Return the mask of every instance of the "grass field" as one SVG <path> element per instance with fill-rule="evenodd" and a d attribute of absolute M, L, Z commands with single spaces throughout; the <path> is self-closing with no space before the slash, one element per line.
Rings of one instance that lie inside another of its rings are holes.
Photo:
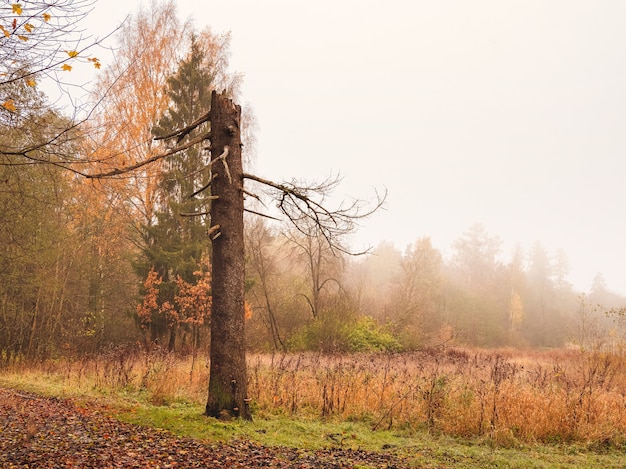
<path fill-rule="evenodd" d="M 62 360 L 0 372 L 0 385 L 97 403 L 113 415 L 125 421 L 164 428 L 178 434 L 214 439 L 248 438 L 266 445 L 284 445 L 311 449 L 335 446 L 383 451 L 398 452 L 419 467 L 626 467 L 626 360 L 621 353 L 585 353 L 573 350 L 530 351 L 450 349 L 398 354 L 341 355 L 299 354 L 249 355 L 249 393 L 253 401 L 254 422 L 220 422 L 202 416 L 208 377 L 206 358 L 181 358 L 158 350 L 148 353 L 136 348 L 111 349 L 96 358 Z"/>

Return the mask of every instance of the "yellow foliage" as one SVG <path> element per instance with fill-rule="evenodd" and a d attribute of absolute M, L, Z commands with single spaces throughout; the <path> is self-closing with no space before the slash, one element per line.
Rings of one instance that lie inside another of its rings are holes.
<path fill-rule="evenodd" d="M 35 28 L 32 24 L 28 23 L 27 22 L 24 26 L 27 32 L 32 32 Z"/>
<path fill-rule="evenodd" d="M 25 42 L 29 40 L 30 39 L 26 36 L 20 35 L 18 35 L 18 37 L 20 40 L 25 41 Z"/>
<path fill-rule="evenodd" d="M 47 22 L 51 19 L 51 15 L 47 13 L 44 13 L 43 15 L 43 19 Z"/>
<path fill-rule="evenodd" d="M 71 71 L 73 67 L 68 64 L 63 64 L 62 67 L 61 67 L 63 71 Z"/>
<path fill-rule="evenodd" d="M 36 86 L 36 82 L 33 78 L 29 78 L 25 80 L 27 81 L 26 82 L 27 86 L 31 87 L 35 87 Z"/>
<path fill-rule="evenodd" d="M 0 31 L 1 29 L 5 37 L 9 37 L 10 35 L 10 33 L 4 26 L 0 25 Z"/>
<path fill-rule="evenodd" d="M 22 8 L 20 4 L 12 4 L 12 13 L 19 15 L 23 14 L 22 13 Z"/>
<path fill-rule="evenodd" d="M 78 51 L 74 50 L 70 51 L 66 51 L 70 58 L 76 58 L 74 57 L 78 56 Z"/>
<path fill-rule="evenodd" d="M 15 104 L 13 99 L 8 99 L 10 100 L 6 100 L 2 105 L 5 109 L 11 112 L 15 112 L 16 110 Z"/>

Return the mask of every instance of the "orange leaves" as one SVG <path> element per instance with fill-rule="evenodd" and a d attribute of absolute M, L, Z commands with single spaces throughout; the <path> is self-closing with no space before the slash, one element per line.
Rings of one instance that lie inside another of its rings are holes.
<path fill-rule="evenodd" d="M 37 2 L 15 1 L 9 4 L 11 8 L 11 17 L 0 18 L 0 37 L 8 38 L 23 42 L 33 42 L 34 46 L 14 46 L 15 50 L 11 51 L 8 47 L 3 52 L 3 61 L 25 51 L 44 49 L 41 43 L 45 43 L 52 37 L 58 44 L 52 47 L 50 54 L 62 53 L 64 44 L 71 44 L 76 48 L 77 41 L 66 39 L 63 28 L 64 19 L 55 13 L 55 18 L 59 18 L 61 25 L 52 24 L 53 15 L 49 12 L 58 10 L 62 12 L 71 7 L 47 2 Z M 70 60 L 79 58 L 79 50 L 65 50 L 68 57 L 59 61 L 61 70 L 70 72 L 74 65 Z M 95 57 L 86 57 L 82 55 L 83 62 L 91 62 L 96 69 L 101 69 L 101 61 Z M 83 47 L 80 51 L 83 55 L 87 48 Z M 80 17 L 83 14 L 79 12 L 76 16 Z"/>
<path fill-rule="evenodd" d="M 157 313 L 160 308 L 158 302 L 158 296 L 159 292 L 158 287 L 162 282 L 162 280 L 154 269 L 151 269 L 144 283 L 145 293 L 143 303 L 137 306 L 137 312 L 142 326 L 144 327 L 152 321 L 152 315 Z"/>
<path fill-rule="evenodd" d="M 96 69 L 100 69 L 101 68 L 101 64 L 100 60 L 96 57 L 89 57 L 88 56 L 87 61 L 92 63 Z M 70 50 L 72 51 L 65 51 L 69 57 L 71 59 L 75 59 L 79 56 L 79 52 L 75 50 Z M 63 71 L 70 71 L 72 70 L 72 66 L 67 63 L 64 63 L 61 67 Z"/>
<path fill-rule="evenodd" d="M 198 279 L 196 284 L 190 284 L 186 282 L 181 278 L 177 277 L 176 282 L 178 293 L 176 294 L 175 301 L 178 307 L 180 314 L 178 321 L 184 323 L 188 323 L 203 324 L 205 319 L 208 318 L 211 312 L 212 301 L 211 292 L 211 278 L 209 272 L 204 272 L 198 271 L 193 273 Z"/>
<path fill-rule="evenodd" d="M 93 63 L 93 64 L 96 69 L 100 69 L 101 68 L 101 64 L 98 58 L 94 57 L 90 57 L 92 58 L 88 58 L 87 60 Z"/>
<path fill-rule="evenodd" d="M 172 302 L 159 297 L 161 285 L 163 281 L 153 267 L 149 272 L 144 283 L 145 294 L 143 302 L 137 306 L 137 313 L 142 327 L 146 327 L 158 316 L 164 317 L 170 326 L 177 324 L 191 324 L 202 325 L 210 315 L 212 303 L 211 290 L 211 279 L 209 271 L 198 271 L 193 273 L 197 278 L 196 283 L 188 283 L 178 275 L 174 281 L 176 288 L 176 293 Z"/>
<path fill-rule="evenodd" d="M 16 112 L 16 108 L 15 103 L 13 99 L 9 99 L 2 103 L 2 107 L 11 112 Z"/>
<path fill-rule="evenodd" d="M 252 312 L 252 308 L 248 302 L 246 301 L 245 300 L 244 307 L 244 316 L 245 320 L 247 320 L 251 319 L 253 314 Z"/>
<path fill-rule="evenodd" d="M 70 59 L 74 59 L 78 57 L 79 53 L 78 51 L 74 50 L 65 50 L 66 54 L 68 55 Z M 64 63 L 60 68 L 64 71 L 71 71 L 73 67 L 67 63 Z M 87 59 L 90 60 L 92 59 Z"/>

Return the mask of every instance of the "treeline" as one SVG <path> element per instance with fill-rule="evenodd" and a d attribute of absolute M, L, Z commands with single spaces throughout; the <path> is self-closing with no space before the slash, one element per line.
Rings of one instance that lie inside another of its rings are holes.
<path fill-rule="evenodd" d="M 450 259 L 446 259 L 433 247 L 429 238 L 418 239 L 403 252 L 385 241 L 362 258 L 343 257 L 329 251 L 322 240 L 275 232 L 263 226 L 253 226 L 248 236 L 250 296 L 255 313 L 250 321 L 250 344 L 257 348 L 294 350 L 311 349 L 328 351 L 403 350 L 455 344 L 488 347 L 560 347 L 571 345 L 588 349 L 620 345 L 623 339 L 621 308 L 626 303 L 626 299 L 608 291 L 601 276 L 597 276 L 588 294 L 577 293 L 567 281 L 568 269 L 566 256 L 562 251 L 550 256 L 538 241 L 527 253 L 518 247 L 508 262 L 501 261 L 500 241 L 487 233 L 482 225 L 473 225 L 454 242 Z"/>
<path fill-rule="evenodd" d="M 209 220 L 211 170 L 206 149 L 197 145 L 146 166 L 140 163 L 168 151 L 160 138 L 197 120 L 209 110 L 211 90 L 217 89 L 237 98 L 241 75 L 228 71 L 230 35 L 195 30 L 191 24 L 179 21 L 173 1 L 166 1 L 138 11 L 120 28 L 116 60 L 102 71 L 91 94 L 96 106 L 89 120 L 78 126 L 48 104 L 26 66 L 0 87 L 0 191 L 0 360 L 2 364 L 98 352 L 107 346 L 134 343 L 186 354 L 208 349 L 211 318 L 211 237 L 217 235 Z M 567 263 L 563 253 L 550 257 L 538 243 L 529 253 L 519 251 L 502 263 L 499 242 L 477 224 L 455 241 L 451 259 L 444 259 L 427 238 L 417 240 L 403 252 L 388 244 L 380 244 L 369 255 L 356 258 L 328 245 L 323 235 L 309 237 L 249 214 L 246 233 L 247 291 L 247 344 L 252 350 L 310 350 L 333 351 L 406 350 L 454 343 L 481 346 L 559 347 L 571 342 L 587 348 L 621 342 L 619 308 L 608 319 L 603 312 L 624 305 L 624 299 L 607 292 L 600 278 L 583 298 L 567 284 Z M 253 149 L 253 118 L 243 113 L 244 151 Z M 177 139 L 181 147 L 208 132 L 209 122 Z M 85 173 L 109 174 L 115 177 L 86 179 Z M 131 172 L 119 173 L 119 168 L 137 167 Z"/>

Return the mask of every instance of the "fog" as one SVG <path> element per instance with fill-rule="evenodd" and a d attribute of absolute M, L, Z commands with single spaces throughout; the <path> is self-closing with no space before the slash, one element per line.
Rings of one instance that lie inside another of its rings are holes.
<path fill-rule="evenodd" d="M 232 69 L 245 73 L 242 104 L 253 107 L 258 123 L 255 173 L 274 179 L 323 179 L 332 173 L 344 176 L 337 198 L 372 198 L 375 190 L 388 190 L 387 207 L 365 223 L 352 241 L 357 248 L 389 240 L 401 250 L 421 236 L 430 236 L 434 246 L 447 256 L 454 240 L 475 223 L 481 223 L 489 234 L 501 238 L 504 262 L 518 242 L 528 251 L 538 239 L 551 255 L 563 248 L 570 261 L 569 281 L 580 291 L 588 290 L 594 277 L 601 271 L 609 289 L 626 295 L 626 255 L 621 243 L 626 239 L 626 220 L 621 211 L 626 195 L 621 159 L 626 151 L 626 88 L 625 3 L 614 1 L 443 1 L 433 2 L 326 0 L 308 3 L 288 1 L 178 1 L 180 16 L 192 15 L 196 26 L 232 32 Z M 101 37 L 140 5 L 139 1 L 99 0 L 87 26 Z"/>

